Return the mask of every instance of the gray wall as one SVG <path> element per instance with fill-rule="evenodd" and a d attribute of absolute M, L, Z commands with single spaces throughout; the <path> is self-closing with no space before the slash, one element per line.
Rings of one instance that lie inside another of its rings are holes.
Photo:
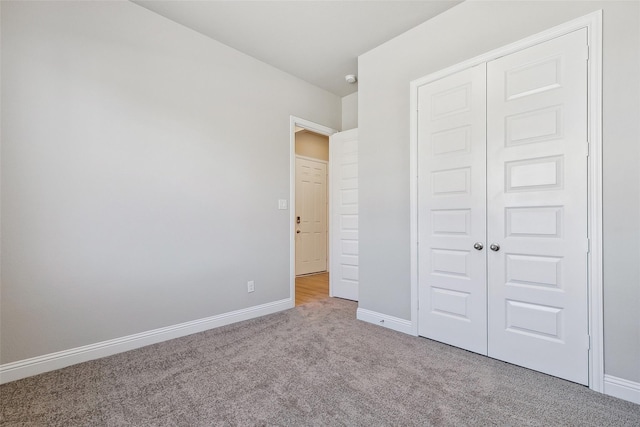
<path fill-rule="evenodd" d="M 289 211 L 277 210 L 277 200 L 289 198 L 289 118 L 291 114 L 338 129 L 341 124 L 341 99 L 196 33 L 129 2 L 2 2 L 2 206 L 1 363 L 5 363 L 289 298 Z M 255 280 L 256 293 L 247 294 L 246 280 Z"/>
<path fill-rule="evenodd" d="M 360 307 L 404 319 L 410 319 L 409 150 L 409 82 L 420 77 L 599 9 L 604 9 L 604 115 L 603 119 L 604 135 L 604 236 L 605 368 L 606 374 L 640 382 L 640 225 L 640 54 L 640 2 L 593 1 L 543 2 L 466 1 L 431 20 L 359 57 L 360 210 Z"/>
<path fill-rule="evenodd" d="M 358 127 L 358 92 L 355 92 L 342 98 L 342 131 L 353 129 Z"/>

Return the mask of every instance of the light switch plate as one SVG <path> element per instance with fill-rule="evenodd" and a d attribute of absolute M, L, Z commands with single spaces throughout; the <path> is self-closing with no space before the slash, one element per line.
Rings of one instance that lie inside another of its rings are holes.
<path fill-rule="evenodd" d="M 281 210 L 287 210 L 288 208 L 288 203 L 287 199 L 279 199 L 278 202 L 278 209 Z"/>

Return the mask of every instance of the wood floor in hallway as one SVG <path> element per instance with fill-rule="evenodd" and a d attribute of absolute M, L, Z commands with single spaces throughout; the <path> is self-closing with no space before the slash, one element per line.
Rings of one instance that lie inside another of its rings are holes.
<path fill-rule="evenodd" d="M 296 286 L 295 293 L 295 305 L 297 306 L 311 302 L 321 300 L 329 297 L 329 273 L 327 272 L 316 274 L 296 277 L 295 286 Z"/>

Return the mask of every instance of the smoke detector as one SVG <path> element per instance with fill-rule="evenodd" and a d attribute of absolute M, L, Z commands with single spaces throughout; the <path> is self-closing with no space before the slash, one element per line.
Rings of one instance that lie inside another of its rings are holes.
<path fill-rule="evenodd" d="M 345 76 L 345 81 L 350 84 L 353 84 L 357 82 L 357 76 L 353 74 L 350 74 Z"/>

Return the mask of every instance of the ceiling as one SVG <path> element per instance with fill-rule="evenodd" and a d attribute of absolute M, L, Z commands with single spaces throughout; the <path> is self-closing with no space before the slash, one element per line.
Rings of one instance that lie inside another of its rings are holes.
<path fill-rule="evenodd" d="M 458 4 L 462 0 L 382 1 L 250 1 L 132 0 L 137 4 L 227 45 L 341 97 L 357 91 L 357 86 L 346 83 L 344 77 L 348 74 L 357 74 L 357 57 L 375 47 Z"/>

